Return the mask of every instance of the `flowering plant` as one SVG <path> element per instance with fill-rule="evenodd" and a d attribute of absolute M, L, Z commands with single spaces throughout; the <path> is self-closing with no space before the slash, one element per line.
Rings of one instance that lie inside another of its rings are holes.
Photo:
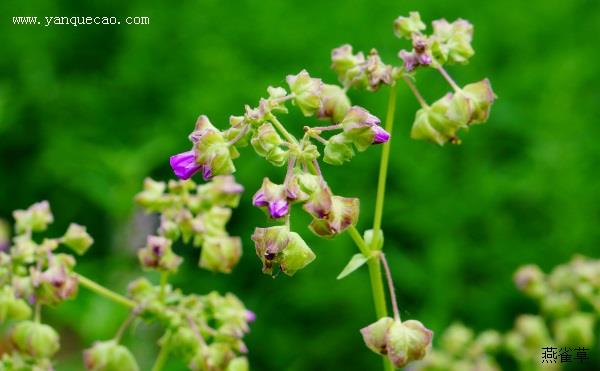
<path fill-rule="evenodd" d="M 460 87 L 450 76 L 444 65 L 466 64 L 474 52 L 471 45 L 473 26 L 462 18 L 451 23 L 443 19 L 434 21 L 431 34 L 424 34 L 426 27 L 417 12 L 411 12 L 408 17 L 398 17 L 394 23 L 394 32 L 399 38 L 411 41 L 411 50 L 400 50 L 399 56 L 403 63 L 397 66 L 384 63 L 375 48 L 366 57 L 362 52 L 354 53 L 351 45 L 342 45 L 331 52 L 332 65 L 341 85 L 329 84 L 303 70 L 286 78 L 287 87 L 267 87 L 267 97 L 260 99 L 256 107 L 246 106 L 242 115 L 230 117 L 227 130 L 218 130 L 205 115 L 200 116 L 189 138 L 192 143 L 191 149 L 171 157 L 170 162 L 174 172 L 180 179 L 187 179 L 200 172 L 205 180 L 235 172 L 234 160 L 239 156 L 238 148 L 251 145 L 256 153 L 278 168 L 288 165 L 281 183 L 265 178 L 252 199 L 253 205 L 263 210 L 278 225 L 256 228 L 252 237 L 264 273 L 273 275 L 279 272 L 292 276 L 313 261 L 316 255 L 299 233 L 292 231 L 290 222 L 294 204 L 299 204 L 312 219 L 308 227 L 317 236 L 330 240 L 347 231 L 359 250 L 337 278 L 342 279 L 363 265 L 368 266 L 378 321 L 360 330 L 369 349 L 384 356 L 385 369 L 399 368 L 424 357 L 431 343 L 433 333 L 417 320 L 401 321 L 389 268 L 383 252 L 384 238 L 382 219 L 390 144 L 394 121 L 397 85 L 403 81 L 414 94 L 421 107 L 416 113 L 411 132 L 411 138 L 427 140 L 437 144 L 460 143 L 458 133 L 487 120 L 495 95 L 487 79 Z M 375 145 L 383 145 L 377 190 L 373 227 L 361 234 L 356 227 L 360 209 L 360 199 L 334 194 L 321 171 L 320 162 L 340 166 L 351 160 L 357 152 L 363 152 Z M 384 85 L 389 87 L 388 109 L 384 127 L 379 118 L 364 107 L 353 105 L 348 95 L 349 89 L 377 91 Z M 418 71 L 427 68 L 436 69 L 450 86 L 451 91 L 429 105 L 417 89 L 415 82 Z M 289 104 L 298 108 L 302 116 L 328 122 L 325 124 L 303 125 L 304 133 L 300 138 L 293 135 L 280 117 L 288 112 Z M 388 316 L 381 265 L 385 270 L 394 317 Z"/>
<path fill-rule="evenodd" d="M 460 87 L 445 69 L 445 65 L 466 64 L 474 52 L 471 45 L 473 28 L 467 21 L 459 19 L 451 23 L 443 19 L 434 21 L 429 35 L 418 13 L 412 11 L 408 17 L 398 17 L 393 24 L 396 36 L 410 41 L 410 49 L 399 51 L 400 65 L 385 64 L 376 50 L 354 53 L 351 45 L 342 45 L 331 52 L 332 67 L 341 84 L 329 84 L 303 70 L 286 78 L 287 87 L 268 87 L 266 96 L 254 107 L 247 105 L 239 116 L 231 116 L 228 129 L 220 130 L 203 114 L 199 117 L 189 138 L 192 148 L 170 157 L 170 164 L 179 181 L 160 182 L 149 179 L 134 200 L 148 211 L 160 215 L 160 226 L 137 253 L 142 268 L 158 275 L 158 284 L 143 277 L 130 282 L 126 296 L 116 293 L 75 272 L 76 259 L 71 253 L 56 252 L 62 244 L 80 256 L 94 243 L 84 227 L 73 223 L 62 237 L 38 240 L 34 234 L 44 232 L 53 219 L 48 203 L 43 202 L 15 212 L 15 234 L 12 241 L 0 232 L 0 281 L 0 321 L 11 321 L 10 339 L 14 349 L 2 357 L 2 367 L 8 369 L 52 369 L 52 357 L 59 348 L 59 334 L 41 321 L 42 308 L 74 298 L 80 285 L 129 308 L 131 313 L 112 339 L 96 342 L 84 351 L 84 363 L 87 370 L 139 370 L 135 357 L 119 341 L 133 321 L 157 322 L 164 328 L 159 355 L 153 369 L 159 371 L 170 354 L 184 359 L 191 370 L 219 370 L 240 371 L 248 369 L 243 338 L 255 316 L 234 295 L 212 292 L 205 295 L 185 294 L 169 284 L 169 277 L 176 273 L 183 259 L 173 249 L 177 240 L 200 249 L 199 267 L 213 272 L 230 273 L 242 254 L 241 238 L 228 235 L 225 227 L 244 190 L 233 178 L 239 148 L 250 145 L 260 157 L 277 167 L 286 167 L 281 182 L 265 178 L 252 197 L 252 204 L 261 209 L 275 225 L 255 228 L 251 238 L 264 273 L 274 276 L 281 272 L 291 277 L 316 259 L 316 253 L 290 225 L 295 204 L 312 218 L 308 229 L 326 241 L 346 232 L 359 249 L 337 278 L 341 280 L 364 265 L 368 266 L 377 320 L 360 331 L 367 347 L 383 357 L 385 370 L 402 367 L 424 357 L 431 345 L 433 333 L 418 320 L 401 320 L 389 266 L 383 252 L 384 236 L 382 221 L 387 173 L 394 122 L 397 86 L 404 82 L 419 102 L 410 136 L 442 145 L 460 143 L 459 134 L 487 120 L 495 95 L 487 79 Z M 360 199 L 336 194 L 328 184 L 321 169 L 322 162 L 339 167 L 373 146 L 382 146 L 373 227 L 361 233 L 356 228 L 360 210 Z M 415 84 L 418 72 L 427 68 L 438 71 L 452 90 L 430 105 L 422 96 Z M 373 111 L 350 103 L 350 89 L 376 92 L 386 85 L 389 92 L 385 126 Z M 295 136 L 282 121 L 292 105 L 308 120 L 322 120 L 319 124 L 303 125 L 303 135 Z M 386 277 L 393 315 L 389 317 L 383 278 Z M 199 185 L 190 179 L 199 173 L 207 183 Z"/>

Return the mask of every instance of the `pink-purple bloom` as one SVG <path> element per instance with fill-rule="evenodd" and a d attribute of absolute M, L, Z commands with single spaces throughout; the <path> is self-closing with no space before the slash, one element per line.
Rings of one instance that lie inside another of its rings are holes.
<path fill-rule="evenodd" d="M 390 134 L 380 126 L 378 125 L 374 125 L 373 127 L 372 125 L 372 130 L 374 133 L 373 144 L 379 144 L 387 142 L 390 138 Z"/>
<path fill-rule="evenodd" d="M 272 183 L 268 178 L 265 178 L 261 187 L 255 194 L 253 197 L 253 205 L 262 208 L 264 207 L 271 218 L 278 219 L 283 217 L 289 213 L 290 209 L 290 203 L 294 201 L 298 196 L 292 191 L 288 190 L 289 187 Z"/>
<path fill-rule="evenodd" d="M 176 176 L 181 179 L 186 180 L 192 177 L 196 173 L 204 167 L 196 162 L 196 156 L 194 150 L 190 150 L 170 157 L 170 164 Z M 203 177 L 206 179 L 206 176 Z"/>

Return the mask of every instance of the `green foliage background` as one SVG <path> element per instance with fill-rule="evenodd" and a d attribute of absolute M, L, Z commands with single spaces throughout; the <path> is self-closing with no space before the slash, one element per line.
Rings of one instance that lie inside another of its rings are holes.
<path fill-rule="evenodd" d="M 492 327 L 508 329 L 516 313 L 537 311 L 535 305 L 514 290 L 510 275 L 521 264 L 535 262 L 547 270 L 578 252 L 596 257 L 600 240 L 599 114 L 600 88 L 597 35 L 600 31 L 600 3 L 592 0 L 554 1 L 311 1 L 126 1 L 85 2 L 73 1 L 1 3 L 0 15 L 0 217 L 10 218 L 10 211 L 47 198 L 57 218 L 52 233 L 61 233 L 71 220 L 87 225 L 97 244 L 79 263 L 80 271 L 123 293 L 127 281 L 141 274 L 134 255 L 148 231 L 141 212 L 130 201 L 146 176 L 169 180 L 168 155 L 188 149 L 187 136 L 199 114 L 206 113 L 218 127 L 227 127 L 229 114 L 241 114 L 244 104 L 256 104 L 268 85 L 284 84 L 285 75 L 304 69 L 328 82 L 336 81 L 329 62 L 330 49 L 348 41 L 358 50 L 379 49 L 385 61 L 399 63 L 395 53 L 407 45 L 392 36 L 391 24 L 395 16 L 419 9 L 424 20 L 465 17 L 475 25 L 474 47 L 477 53 L 468 66 L 449 69 L 461 84 L 489 77 L 499 97 L 488 123 L 464 135 L 464 145 L 441 147 L 409 140 L 409 130 L 417 104 L 405 86 L 400 86 L 384 221 L 387 254 L 393 269 L 403 318 L 418 318 L 439 334 L 451 321 L 459 320 L 479 330 Z M 366 269 L 339 282 L 334 279 L 356 249 L 345 234 L 330 243 L 311 236 L 305 219 L 295 217 L 294 224 L 317 253 L 318 260 L 292 278 L 263 276 L 250 239 L 254 227 L 267 224 L 263 214 L 249 204 L 264 175 L 280 180 L 284 174 L 246 150 L 236 163 L 238 180 L 247 190 L 230 226 L 231 233 L 243 236 L 245 256 L 231 276 L 218 275 L 196 269 L 197 251 L 179 247 L 187 262 L 173 281 L 185 290 L 203 293 L 213 289 L 235 292 L 259 317 L 247 339 L 254 370 L 364 370 L 379 367 L 379 360 L 365 348 L 357 330 L 374 319 Z M 45 320 L 61 328 L 63 340 L 57 370 L 82 369 L 80 351 L 95 339 L 111 338 L 125 314 L 124 310 L 82 289 L 77 300 L 44 313 Z M 342 168 L 324 166 L 324 173 L 337 194 L 361 197 L 360 230 L 370 227 L 380 148 L 372 148 Z M 11 16 L 56 16 L 150 16 L 148 26 L 13 26 Z M 159 328 L 140 324 L 127 337 L 143 369 L 150 369 Z M 440 76 L 424 70 L 417 83 L 430 102 L 449 90 Z M 388 90 L 374 94 L 351 92 L 352 99 L 383 118 Z M 294 115 L 285 123 L 297 132 L 306 121 Z M 183 366 L 174 361 L 168 369 L 177 370 Z"/>

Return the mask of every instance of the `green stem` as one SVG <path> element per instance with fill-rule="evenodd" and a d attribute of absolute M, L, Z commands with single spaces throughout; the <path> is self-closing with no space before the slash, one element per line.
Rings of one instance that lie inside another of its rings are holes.
<path fill-rule="evenodd" d="M 159 296 L 160 300 L 164 302 L 165 297 L 166 287 L 168 283 L 168 277 L 169 273 L 167 272 L 161 272 L 160 275 L 160 294 Z"/>
<path fill-rule="evenodd" d="M 452 78 L 445 69 L 441 66 L 440 65 L 437 69 L 442 75 L 444 78 L 449 84 L 456 92 L 460 92 L 462 90 L 461 89 Z"/>
<path fill-rule="evenodd" d="M 80 274 L 76 274 L 81 285 L 96 293 L 97 294 L 124 306 L 131 308 L 136 308 L 136 303 L 126 297 L 112 291 L 85 277 Z"/>
<path fill-rule="evenodd" d="M 298 142 L 296 138 L 288 132 L 285 128 L 273 114 L 268 114 L 267 118 L 285 137 L 290 143 L 298 145 Z"/>
<path fill-rule="evenodd" d="M 118 343 L 120 342 L 125 332 L 128 328 L 137 314 L 137 311 L 134 309 L 128 316 L 119 328 L 114 338 L 114 341 Z"/>
<path fill-rule="evenodd" d="M 408 76 L 403 76 L 403 80 L 409 87 L 415 96 L 422 108 L 428 109 L 430 107 L 422 96 L 417 88 Z"/>
<path fill-rule="evenodd" d="M 164 345 L 160 347 L 160 349 L 159 353 L 152 368 L 152 371 L 161 371 L 164 366 L 168 357 L 169 352 L 168 345 L 169 344 L 162 344 Z"/>
<path fill-rule="evenodd" d="M 41 309 L 42 305 L 38 300 L 35 305 L 35 317 L 34 319 L 36 323 L 40 323 L 41 321 Z"/>
<path fill-rule="evenodd" d="M 392 137 L 390 137 L 390 140 L 383 144 L 379 173 L 373 227 L 373 233 L 372 248 L 376 249 L 379 242 L 379 235 L 381 228 L 383 209 L 384 203 L 387 174 L 390 152 Z M 390 87 L 390 93 L 388 101 L 385 129 L 391 136 L 393 129 L 396 101 L 396 83 Z"/>

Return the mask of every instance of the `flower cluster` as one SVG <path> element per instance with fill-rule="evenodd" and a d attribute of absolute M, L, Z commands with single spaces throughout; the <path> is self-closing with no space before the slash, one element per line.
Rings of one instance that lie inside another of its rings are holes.
<path fill-rule="evenodd" d="M 466 64 L 474 52 L 472 45 L 473 26 L 467 21 L 460 19 L 450 23 L 444 19 L 432 21 L 433 31 L 430 36 L 422 33 L 426 28 L 418 12 L 411 12 L 408 17 L 398 17 L 394 23 L 394 33 L 398 38 L 411 40 L 412 50 L 401 50 L 398 55 L 403 62 L 401 66 L 393 66 L 384 64 L 379 57 L 376 50 L 372 50 L 367 59 L 361 52 L 353 54 L 351 45 L 343 45 L 332 52 L 332 66 L 342 84 L 347 87 L 363 88 L 372 91 L 377 90 L 381 84 L 391 85 L 401 79 L 407 83 L 423 107 L 417 111 L 411 133 L 412 139 L 423 139 L 442 145 L 448 142 L 456 144 L 461 143 L 456 133 L 460 130 L 467 130 L 471 125 L 486 123 L 491 106 L 496 97 L 487 79 L 459 87 L 444 68 L 446 64 Z M 424 67 L 433 68 L 439 71 L 453 89 L 432 104 L 426 103 L 414 84 L 415 75 L 417 70 Z"/>
<path fill-rule="evenodd" d="M 56 251 L 63 245 L 78 255 L 84 254 L 92 244 L 93 240 L 86 231 L 85 227 L 72 223 L 62 237 L 37 239 L 35 234 L 45 231 L 54 219 L 48 201 L 35 204 L 25 210 L 18 210 L 13 213 L 15 219 L 14 234 L 11 244 L 6 228 L 0 228 L 0 243 L 2 247 L 0 254 L 0 322 L 5 323 L 11 321 L 15 322 L 10 331 L 10 338 L 14 351 L 3 355 L 0 364 L 2 369 L 24 369 L 28 368 L 51 369 L 51 358 L 59 349 L 59 336 L 53 328 L 40 322 L 39 318 L 42 306 L 55 306 L 66 300 L 73 299 L 78 292 L 78 275 L 74 273 L 75 259 L 71 254 Z M 35 310 L 35 320 L 30 319 Z"/>
<path fill-rule="evenodd" d="M 357 222 L 359 210 L 359 200 L 334 195 L 321 174 L 318 159 L 321 155 L 316 144 L 324 144 L 323 161 L 338 166 L 350 160 L 355 154 L 355 150 L 361 152 L 373 145 L 387 142 L 391 135 L 382 128 L 380 120 L 362 107 L 352 106 L 345 90 L 338 86 L 323 83 L 321 79 L 313 78 L 305 71 L 286 77 L 289 91 L 282 87 L 271 87 L 267 89 L 268 97 L 260 99 L 258 107 L 246 106 L 244 115 L 230 117 L 230 128 L 221 132 L 212 125 L 204 115 L 199 118 L 195 129 L 190 136 L 193 146 L 193 150 L 171 157 L 171 165 L 175 174 L 182 179 L 187 179 L 200 170 L 205 179 L 218 175 L 231 174 L 235 169 L 230 161 L 238 155 L 237 148 L 250 144 L 257 154 L 276 166 L 288 165 L 285 179 L 279 184 L 265 177 L 261 187 L 253 196 L 253 205 L 264 210 L 269 218 L 281 221 L 284 225 L 257 229 L 252 237 L 255 243 L 257 254 L 263 263 L 263 271 L 272 275 L 274 266 L 290 276 L 311 262 L 316 256 L 298 234 L 289 230 L 292 205 L 296 203 L 302 204 L 303 209 L 314 218 L 309 227 L 317 235 L 326 238 L 332 238 Z M 332 125 L 322 126 L 304 126 L 304 136 L 299 139 L 292 135 L 279 120 L 277 116 L 288 112 L 287 101 L 294 105 L 307 117 L 314 116 L 319 119 L 330 121 Z M 321 134 L 333 132 L 328 140 Z"/>
<path fill-rule="evenodd" d="M 520 268 L 515 274 L 515 284 L 521 291 L 540 302 L 541 314 L 522 314 L 517 317 L 512 329 L 503 334 L 494 330 L 486 330 L 476 336 L 473 330 L 459 323 L 454 324 L 447 328 L 441 338 L 440 348 L 436 348 L 423 361 L 413 365 L 410 370 L 430 371 L 457 368 L 496 371 L 501 369 L 495 357 L 501 354 L 508 355 L 518 363 L 521 369 L 541 370 L 559 369 L 559 363 L 540 364 L 540 350 L 545 347 L 565 348 L 570 347 L 592 347 L 595 341 L 595 329 L 600 313 L 597 306 L 600 290 L 600 260 L 593 260 L 578 256 L 568 263 L 557 267 L 547 276 L 535 265 L 527 265 Z"/>
<path fill-rule="evenodd" d="M 232 176 L 215 176 L 212 181 L 202 185 L 196 185 L 192 180 L 163 182 L 158 182 L 148 178 L 144 183 L 144 189 L 135 198 L 136 202 L 150 212 L 160 212 L 160 225 L 156 235 L 148 237 L 146 246 L 138 252 L 142 267 L 168 273 L 175 273 L 182 259 L 172 251 L 172 244 L 181 238 L 184 243 L 192 242 L 194 246 L 202 248 L 199 263 L 200 267 L 211 271 L 230 273 L 241 257 L 242 250 L 240 237 L 229 237 L 225 227 L 231 216 L 231 208 L 238 206 L 243 187 L 235 182 Z"/>
<path fill-rule="evenodd" d="M 222 296 L 215 292 L 204 295 L 183 295 L 180 291 L 169 286 L 164 287 L 154 286 L 144 277 L 131 282 L 128 289 L 129 295 L 137 304 L 137 310 L 142 319 L 152 322 L 157 321 L 167 329 L 159 342 L 162 347 L 168 349 L 170 353 L 185 360 L 191 370 L 248 370 L 247 361 L 243 354 L 247 353 L 247 348 L 242 339 L 249 330 L 248 324 L 255 319 L 255 315 L 250 311 L 232 294 Z M 95 361 L 93 352 L 86 356 L 86 363 Z M 105 343 L 99 343 L 92 348 L 105 347 Z"/>

